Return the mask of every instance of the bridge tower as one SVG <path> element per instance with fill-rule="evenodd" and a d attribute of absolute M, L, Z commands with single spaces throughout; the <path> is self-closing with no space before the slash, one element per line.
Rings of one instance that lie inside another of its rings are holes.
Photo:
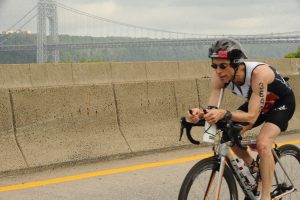
<path fill-rule="evenodd" d="M 58 25 L 57 6 L 55 1 L 51 0 L 39 0 L 38 5 L 37 31 L 37 63 L 42 63 L 47 62 L 48 58 L 50 59 L 48 60 L 57 63 L 59 60 L 59 50 L 57 49 L 51 49 L 48 53 L 47 44 L 56 44 L 59 42 L 58 31 Z M 49 21 L 49 36 L 47 40 L 47 37 L 47 18 Z"/>

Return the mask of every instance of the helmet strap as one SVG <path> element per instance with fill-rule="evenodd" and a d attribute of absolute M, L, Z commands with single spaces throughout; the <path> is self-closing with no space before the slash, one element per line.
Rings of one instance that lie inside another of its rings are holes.
<path fill-rule="evenodd" d="M 232 84 L 232 90 L 234 90 L 234 85 L 235 87 L 234 81 L 237 73 L 238 67 L 239 69 L 239 64 L 238 66 L 233 68 L 234 70 L 234 74 L 231 80 Z"/>
<path fill-rule="evenodd" d="M 235 78 L 237 73 L 238 67 L 237 67 L 235 68 L 234 69 L 234 74 L 232 79 L 230 80 L 233 82 Z"/>

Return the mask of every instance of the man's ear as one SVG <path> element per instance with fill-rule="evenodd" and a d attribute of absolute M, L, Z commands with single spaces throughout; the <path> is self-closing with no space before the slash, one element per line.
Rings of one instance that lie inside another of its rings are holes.
<path fill-rule="evenodd" d="M 230 51 L 229 57 L 231 60 L 240 59 L 242 58 L 242 53 L 243 55 L 242 51 L 241 51 L 237 49 L 232 49 L 234 50 Z"/>

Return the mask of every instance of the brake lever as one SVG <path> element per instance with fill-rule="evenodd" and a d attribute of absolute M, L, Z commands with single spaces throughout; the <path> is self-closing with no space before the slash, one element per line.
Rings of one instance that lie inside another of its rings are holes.
<path fill-rule="evenodd" d="M 185 128 L 186 130 L 187 135 L 189 131 L 190 133 L 192 126 L 192 125 L 187 122 L 185 117 L 181 117 L 180 124 L 181 122 L 180 135 L 179 141 L 181 141 L 184 131 Z"/>
<path fill-rule="evenodd" d="M 193 139 L 193 137 L 191 135 L 191 128 L 187 128 L 186 130 L 187 136 L 189 140 L 192 144 L 198 145 L 201 143 L 198 141 Z"/>
<path fill-rule="evenodd" d="M 185 128 L 186 130 L 187 137 L 192 144 L 198 145 L 201 143 L 198 141 L 193 139 L 193 137 L 191 135 L 191 131 L 193 124 L 186 121 L 185 117 L 182 117 L 181 120 L 181 125 L 180 136 L 179 141 L 181 141 L 184 131 Z"/>

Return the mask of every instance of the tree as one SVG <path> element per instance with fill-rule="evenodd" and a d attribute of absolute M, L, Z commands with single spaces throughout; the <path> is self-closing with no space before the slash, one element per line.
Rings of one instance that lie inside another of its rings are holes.
<path fill-rule="evenodd" d="M 300 46 L 299 46 L 296 52 L 289 53 L 285 55 L 285 58 L 300 58 Z"/>

